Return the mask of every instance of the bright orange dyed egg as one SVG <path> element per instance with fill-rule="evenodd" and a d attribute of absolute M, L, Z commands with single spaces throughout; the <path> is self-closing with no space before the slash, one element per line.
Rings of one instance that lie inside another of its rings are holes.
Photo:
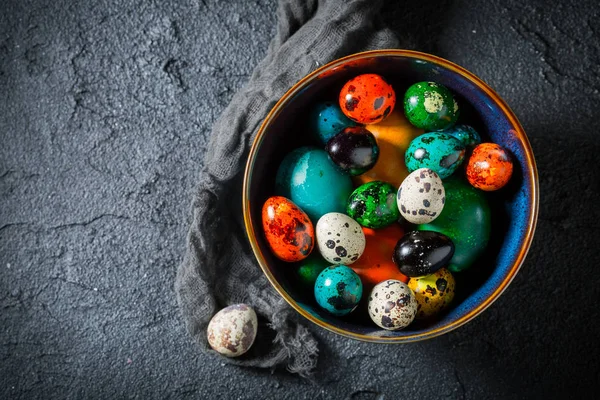
<path fill-rule="evenodd" d="M 408 122 L 402 111 L 398 110 L 393 112 L 384 120 L 376 124 L 367 125 L 366 129 L 370 131 L 375 137 L 379 148 L 379 157 L 377 162 L 373 168 L 359 176 L 352 178 L 356 186 L 375 180 L 388 182 L 398 188 L 409 173 L 404 161 L 405 153 L 412 140 L 424 132 L 422 129 L 417 128 Z"/>
<path fill-rule="evenodd" d="M 377 123 L 383 120 L 391 113 L 394 108 L 396 100 L 395 93 L 391 85 L 384 80 L 380 75 L 374 74 L 362 74 L 350 80 L 345 84 L 340 92 L 339 99 L 340 108 L 347 117 L 356 122 L 363 124 Z"/>
<path fill-rule="evenodd" d="M 306 213 L 285 197 L 277 196 L 273 196 L 266 200 L 263 206 L 262 213 L 263 228 L 267 242 L 274 255 L 280 259 L 287 262 L 293 262 L 302 260 L 310 254 L 314 246 L 315 236 L 313 225 Z"/>
<path fill-rule="evenodd" d="M 366 247 L 361 257 L 354 263 L 349 265 L 360 277 L 365 288 L 370 288 L 383 281 L 389 279 L 399 280 L 405 283 L 408 282 L 408 277 L 399 272 L 398 268 L 392 260 L 392 257 L 396 243 L 405 234 L 403 229 L 399 224 L 394 224 L 384 228 L 376 230 L 364 227 L 362 228 L 366 239 Z"/>
<path fill-rule="evenodd" d="M 482 143 L 475 147 L 466 167 L 466 172 L 467 178 L 471 185 L 479 189 L 486 191 L 492 191 L 497 190 L 506 185 L 512 176 L 513 164 L 510 156 L 507 151 L 500 146 L 494 143 Z"/>

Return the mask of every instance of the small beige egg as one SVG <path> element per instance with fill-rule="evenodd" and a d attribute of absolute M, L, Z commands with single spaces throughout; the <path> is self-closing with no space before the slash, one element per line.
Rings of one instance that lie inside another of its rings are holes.
<path fill-rule="evenodd" d="M 362 254 L 365 248 L 366 242 L 365 236 L 361 227 L 355 220 L 344 214 L 335 212 L 331 212 L 324 215 L 318 220 L 315 231 L 319 251 L 325 260 L 335 265 L 348 265 L 354 263 Z"/>
<path fill-rule="evenodd" d="M 402 183 L 397 194 L 397 204 L 401 214 L 408 222 L 415 224 L 421 224 L 430 223 L 438 217 L 444 208 L 445 200 L 445 190 L 441 178 L 433 170 L 426 168 L 422 168 L 414 171 L 408 175 Z"/>
<path fill-rule="evenodd" d="M 214 350 L 223 355 L 229 357 L 237 357 L 247 352 L 252 345 L 256 337 L 258 323 L 255 311 L 249 306 L 245 304 L 237 304 L 226 307 L 215 314 L 209 323 L 207 330 L 207 335 L 209 344 Z"/>
<path fill-rule="evenodd" d="M 400 281 L 390 279 L 377 284 L 372 290 L 369 296 L 368 303 L 368 311 L 372 321 L 380 327 L 387 330 L 399 330 L 411 324 L 417 313 L 417 300 L 412 290 L 404 283 Z"/>

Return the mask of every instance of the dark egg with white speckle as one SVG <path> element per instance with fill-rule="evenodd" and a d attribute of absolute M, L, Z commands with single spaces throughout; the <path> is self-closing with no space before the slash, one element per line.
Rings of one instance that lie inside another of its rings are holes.
<path fill-rule="evenodd" d="M 411 277 L 416 277 L 428 275 L 433 273 L 447 265 L 454 253 L 454 244 L 448 237 L 440 233 L 432 231 L 413 231 L 408 233 L 399 240 L 394 250 L 393 259 L 400 271 L 405 275 Z"/>
<path fill-rule="evenodd" d="M 379 155 L 379 148 L 373 134 L 363 127 L 349 127 L 344 129 L 328 141 L 326 148 L 327 152 L 336 165 L 353 176 L 359 175 L 371 169 L 377 162 Z"/>

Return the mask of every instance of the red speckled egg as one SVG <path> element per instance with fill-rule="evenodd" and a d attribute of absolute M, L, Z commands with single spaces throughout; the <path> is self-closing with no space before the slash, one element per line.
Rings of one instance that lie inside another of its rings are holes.
<path fill-rule="evenodd" d="M 339 98 L 340 107 L 345 115 L 353 121 L 363 124 L 373 124 L 381 121 L 389 115 L 394 108 L 396 100 L 395 93 L 391 85 L 386 82 L 380 75 L 374 74 L 362 74 L 348 81 L 343 87 L 340 93 Z"/>
<path fill-rule="evenodd" d="M 306 213 L 303 211 L 291 201 L 284 197 L 278 196 L 272 196 L 264 203 L 262 211 L 262 221 L 266 239 L 269 246 L 275 256 L 284 261 L 289 262 L 293 262 L 302 260 L 310 254 L 314 246 L 315 236 L 313 225 Z"/>
<path fill-rule="evenodd" d="M 498 145 L 494 143 L 482 143 L 475 147 L 467 165 L 466 170 L 467 178 L 471 185 L 479 189 L 486 191 L 492 191 L 497 190 L 506 185 L 512 176 L 513 164 L 508 152 Z"/>

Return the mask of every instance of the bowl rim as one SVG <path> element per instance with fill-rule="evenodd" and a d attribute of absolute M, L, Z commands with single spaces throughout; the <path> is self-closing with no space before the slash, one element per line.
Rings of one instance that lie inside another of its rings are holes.
<path fill-rule="evenodd" d="M 440 57 L 418 51 L 397 49 L 382 49 L 356 53 L 337 59 L 322 66 L 305 76 L 290 88 L 276 103 L 263 121 L 253 141 L 248 157 L 243 179 L 242 200 L 245 229 L 254 254 L 264 274 L 275 289 L 300 315 L 319 326 L 337 334 L 350 338 L 373 343 L 406 343 L 429 339 L 449 332 L 467 323 L 479 315 L 493 303 L 506 289 L 522 266 L 530 248 L 536 228 L 539 208 L 539 185 L 537 168 L 530 143 L 518 119 L 502 98 L 489 86 L 479 78 L 459 65 Z M 488 95 L 499 107 L 514 127 L 516 135 L 521 141 L 524 147 L 527 164 L 531 166 L 532 178 L 530 188 L 533 197 L 532 210 L 528 223 L 528 228 L 515 262 L 498 287 L 476 307 L 460 318 L 432 330 L 399 337 L 383 337 L 366 335 L 352 332 L 339 328 L 317 318 L 302 307 L 285 291 L 270 271 L 260 248 L 251 223 L 249 191 L 253 168 L 257 153 L 264 137 L 266 129 L 283 108 L 298 92 L 324 72 L 350 61 L 377 56 L 386 56 L 410 58 L 418 60 L 424 60 L 452 71 L 467 79 Z"/>

